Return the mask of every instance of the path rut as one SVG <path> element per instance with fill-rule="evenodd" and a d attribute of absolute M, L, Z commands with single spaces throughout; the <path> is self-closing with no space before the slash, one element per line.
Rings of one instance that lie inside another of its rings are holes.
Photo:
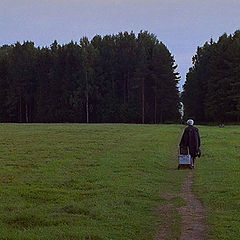
<path fill-rule="evenodd" d="M 160 227 L 157 235 L 154 240 L 170 240 L 170 235 L 171 227 L 175 224 L 172 213 L 174 209 L 178 210 L 179 214 L 180 214 L 182 219 L 181 228 L 181 232 L 180 237 L 175 240 L 207 240 L 206 233 L 205 214 L 205 210 L 201 202 L 195 195 L 193 192 L 193 180 L 194 170 L 189 172 L 182 185 L 180 196 L 184 201 L 185 205 L 177 209 L 170 202 L 171 199 L 177 196 L 172 196 L 171 194 L 163 196 L 166 200 L 168 200 L 166 204 L 161 206 L 158 210 L 161 216 L 165 221 Z"/>
<path fill-rule="evenodd" d="M 199 199 L 197 198 L 193 192 L 192 188 L 193 182 L 193 172 L 195 171 L 191 171 L 186 178 L 186 179 L 182 186 L 181 192 L 181 196 L 184 200 L 186 205 L 183 206 L 179 208 L 179 211 L 182 217 L 181 232 L 180 240 L 207 240 L 206 235 L 205 213 L 204 207 L 203 206 Z"/>

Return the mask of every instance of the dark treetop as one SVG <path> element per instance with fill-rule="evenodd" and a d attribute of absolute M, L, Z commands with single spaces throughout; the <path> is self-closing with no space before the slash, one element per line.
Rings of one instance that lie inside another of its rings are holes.
<path fill-rule="evenodd" d="M 217 42 L 210 41 L 205 43 L 204 47 L 199 47 L 196 54 L 193 58 L 193 67 L 189 69 L 186 81 L 182 95 L 182 100 L 184 103 L 185 115 L 198 121 L 205 122 L 240 122 L 240 31 L 238 30 L 232 35 L 223 34 Z"/>
<path fill-rule="evenodd" d="M 13 45 L 4 45 L 0 49 L 0 121 L 5 122 L 117 122 L 142 123 L 161 123 L 167 121 L 175 121 L 179 119 L 179 94 L 177 86 L 179 74 L 175 72 L 176 66 L 173 57 L 163 43 L 158 41 L 154 35 L 147 32 L 140 32 L 137 36 L 133 33 L 124 32 L 116 35 L 107 35 L 103 37 L 97 35 L 90 41 L 84 36 L 79 43 L 71 42 L 61 46 L 55 40 L 50 47 L 36 48 L 33 42 L 17 43 Z"/>

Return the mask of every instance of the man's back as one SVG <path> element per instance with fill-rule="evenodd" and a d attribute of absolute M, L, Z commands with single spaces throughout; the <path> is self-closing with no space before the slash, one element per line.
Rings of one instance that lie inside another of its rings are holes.
<path fill-rule="evenodd" d="M 183 149 L 188 147 L 189 149 L 190 155 L 195 158 L 199 150 L 200 144 L 200 139 L 199 132 L 197 128 L 192 126 L 193 125 L 189 125 L 189 126 L 185 128 L 183 135 L 180 142 L 180 147 L 183 148 Z"/>

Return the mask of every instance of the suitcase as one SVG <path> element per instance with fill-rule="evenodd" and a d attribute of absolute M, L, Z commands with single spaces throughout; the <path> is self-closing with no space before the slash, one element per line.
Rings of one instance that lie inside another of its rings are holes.
<path fill-rule="evenodd" d="M 191 157 L 190 152 L 189 154 L 189 150 L 188 146 L 187 148 L 180 148 L 179 146 L 178 162 L 178 169 L 183 168 L 181 167 L 185 167 L 192 168 Z"/>

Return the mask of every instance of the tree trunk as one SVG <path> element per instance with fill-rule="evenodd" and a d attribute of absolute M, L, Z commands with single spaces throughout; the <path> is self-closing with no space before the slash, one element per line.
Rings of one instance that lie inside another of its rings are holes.
<path fill-rule="evenodd" d="M 160 116 L 160 123 L 163 123 L 163 114 L 162 107 L 161 105 Z"/>
<path fill-rule="evenodd" d="M 129 71 L 128 69 L 127 82 L 127 100 L 129 103 L 130 95 L 130 76 Z"/>
<path fill-rule="evenodd" d="M 155 101 L 154 108 L 155 106 L 154 113 L 154 121 L 156 125 L 157 123 L 157 101 L 156 90 L 155 92 Z"/>
<path fill-rule="evenodd" d="M 28 106 L 26 102 L 25 107 L 25 111 L 26 123 L 30 122 L 29 121 L 28 112 Z"/>
<path fill-rule="evenodd" d="M 112 96 L 115 97 L 115 87 L 114 78 L 112 76 Z"/>
<path fill-rule="evenodd" d="M 89 123 L 89 100 L 88 85 L 88 81 L 87 70 L 86 73 L 86 122 Z"/>
<path fill-rule="evenodd" d="M 124 106 L 126 103 L 126 97 L 127 93 L 126 95 L 127 90 L 126 92 L 127 86 L 127 81 L 126 74 L 123 75 L 124 82 L 123 87 L 124 91 L 123 94 Z"/>
<path fill-rule="evenodd" d="M 22 120 L 22 99 L 20 94 L 19 99 L 19 121 L 21 124 Z"/>
<path fill-rule="evenodd" d="M 155 84 L 154 91 L 154 123 L 157 124 L 157 81 L 155 77 L 154 86 Z"/>
<path fill-rule="evenodd" d="M 145 89 L 144 88 L 144 78 L 142 78 L 142 124 L 144 124 L 145 120 L 145 103 L 144 105 L 145 101 L 145 97 L 144 93 Z"/>

